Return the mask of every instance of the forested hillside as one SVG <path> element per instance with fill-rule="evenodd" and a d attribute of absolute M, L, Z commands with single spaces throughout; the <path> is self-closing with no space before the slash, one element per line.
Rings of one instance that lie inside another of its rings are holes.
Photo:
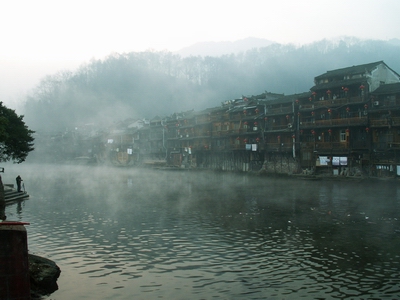
<path fill-rule="evenodd" d="M 228 54 L 216 57 L 206 56 L 191 56 L 185 57 L 169 52 L 149 52 L 113 54 L 101 60 L 93 60 L 81 66 L 78 70 L 61 72 L 45 77 L 27 98 L 24 113 L 27 124 L 35 131 L 60 131 L 87 123 L 92 123 L 104 125 L 130 117 L 147 118 L 169 115 L 173 113 L 193 109 L 198 110 L 219 105 L 223 101 L 240 97 L 244 95 L 257 95 L 265 91 L 289 94 L 307 91 L 313 86 L 313 78 L 329 70 L 382 60 L 397 72 L 400 72 L 400 60 L 398 56 L 400 45 L 399 41 L 363 41 L 351 38 L 334 42 L 325 40 L 300 47 L 289 45 L 272 44 L 266 47 L 253 49 L 235 54 Z"/>

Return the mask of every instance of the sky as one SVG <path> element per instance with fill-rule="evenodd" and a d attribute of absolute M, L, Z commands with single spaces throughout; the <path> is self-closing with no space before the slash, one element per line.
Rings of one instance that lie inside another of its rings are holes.
<path fill-rule="evenodd" d="M 199 42 L 235 41 L 249 37 L 261 38 L 285 44 L 291 43 L 300 45 L 323 39 L 332 39 L 344 36 L 352 36 L 364 39 L 400 39 L 400 1 L 396 0 L 282 0 L 278 1 L 264 0 L 231 1 L 223 0 L 148 0 L 144 1 L 100 0 L 7 0 L 2 2 L 0 14 L 0 100 L 7 106 L 14 109 L 35 86 L 47 75 L 51 75 L 64 70 L 74 71 L 81 65 L 87 63 L 92 59 L 101 59 L 114 52 L 123 53 L 135 51 L 160 50 L 176 51 Z"/>

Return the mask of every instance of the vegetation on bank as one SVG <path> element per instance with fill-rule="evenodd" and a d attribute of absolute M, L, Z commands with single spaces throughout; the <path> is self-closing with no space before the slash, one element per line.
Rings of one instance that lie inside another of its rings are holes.
<path fill-rule="evenodd" d="M 23 120 L 24 116 L 16 114 L 15 110 L 9 109 L 0 102 L 0 161 L 4 162 L 7 161 L 13 161 L 17 163 L 20 163 L 24 161 L 30 152 L 34 150 L 34 136 L 33 138 L 34 131 L 30 130 Z"/>

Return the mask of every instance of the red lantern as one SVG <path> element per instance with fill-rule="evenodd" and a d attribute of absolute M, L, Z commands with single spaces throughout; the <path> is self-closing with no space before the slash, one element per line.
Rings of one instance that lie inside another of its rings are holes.
<path fill-rule="evenodd" d="M 328 112 L 330 115 L 332 111 L 329 107 Z"/>
<path fill-rule="evenodd" d="M 237 137 L 236 140 L 239 141 L 240 139 L 241 138 Z"/>
<path fill-rule="evenodd" d="M 358 87 L 362 90 L 365 88 L 364 85 L 360 85 L 362 86 Z"/>
<path fill-rule="evenodd" d="M 244 139 L 244 143 L 247 143 L 248 140 L 246 139 Z"/>
<path fill-rule="evenodd" d="M 259 124 L 256 122 L 254 122 L 254 126 L 257 126 Z"/>
<path fill-rule="evenodd" d="M 313 130 L 311 130 L 312 135 L 315 135 L 315 131 Z"/>
<path fill-rule="evenodd" d="M 315 98 L 316 94 L 315 90 L 314 92 L 312 92 L 313 97 Z"/>
<path fill-rule="evenodd" d="M 346 133 L 349 133 L 350 130 L 348 129 L 346 129 Z"/>
<path fill-rule="evenodd" d="M 259 112 L 258 108 L 256 108 L 255 111 L 256 114 L 260 113 Z"/>
<path fill-rule="evenodd" d="M 347 93 L 349 90 L 347 87 L 343 89 L 345 90 L 344 91 Z"/>
<path fill-rule="evenodd" d="M 257 143 L 260 142 L 260 138 L 257 137 L 256 140 Z"/>
<path fill-rule="evenodd" d="M 328 89 L 326 93 L 329 95 L 331 94 L 331 91 L 329 90 Z"/>
<path fill-rule="evenodd" d="M 247 110 L 244 110 L 243 113 L 244 114 L 246 115 L 247 114 Z"/>
<path fill-rule="evenodd" d="M 268 121 L 268 117 L 265 117 L 264 120 L 267 121 Z"/>
<path fill-rule="evenodd" d="M 328 133 L 331 135 L 332 134 L 332 130 L 330 129 L 328 129 Z"/>
<path fill-rule="evenodd" d="M 309 101 L 312 101 L 312 99 L 313 98 L 309 97 Z"/>
<path fill-rule="evenodd" d="M 364 109 L 368 109 L 368 104 L 365 104 L 364 107 Z"/>
<path fill-rule="evenodd" d="M 311 114 L 313 117 L 315 115 L 314 111 L 312 111 Z"/>
<path fill-rule="evenodd" d="M 245 123 L 244 121 L 244 125 L 248 125 L 248 124 L 247 120 Z"/>
<path fill-rule="evenodd" d="M 349 106 L 348 108 L 347 106 L 346 111 L 349 112 L 350 110 Z"/>
<path fill-rule="evenodd" d="M 292 135 L 292 138 L 295 139 L 295 135 Z"/>
<path fill-rule="evenodd" d="M 295 101 L 297 105 L 299 103 L 299 99 L 297 99 Z"/>
<path fill-rule="evenodd" d="M 366 131 L 368 134 L 369 132 L 369 128 L 367 126 Z"/>

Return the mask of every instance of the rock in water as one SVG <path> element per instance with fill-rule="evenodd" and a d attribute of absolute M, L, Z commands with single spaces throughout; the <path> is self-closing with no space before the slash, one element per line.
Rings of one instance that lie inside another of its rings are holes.
<path fill-rule="evenodd" d="M 59 267 L 52 261 L 48 259 L 40 257 L 35 255 L 29 254 L 28 256 L 29 262 L 30 282 L 32 299 L 39 298 L 41 296 L 48 295 L 52 293 L 58 289 L 57 280 L 60 275 L 61 271 Z"/>

